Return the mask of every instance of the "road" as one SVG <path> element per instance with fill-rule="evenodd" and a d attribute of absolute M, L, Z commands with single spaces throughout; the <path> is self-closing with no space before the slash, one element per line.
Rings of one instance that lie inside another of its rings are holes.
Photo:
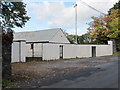
<path fill-rule="evenodd" d="M 116 60 L 116 61 L 100 65 L 94 66 L 101 70 L 97 71 L 99 72 L 93 72 L 93 74 L 92 74 L 88 76 L 84 76 L 70 79 L 65 79 L 51 85 L 45 86 L 40 87 L 43 88 L 118 88 L 118 60 Z M 92 73 L 92 71 L 90 72 Z"/>
<path fill-rule="evenodd" d="M 13 79 L 15 83 L 14 85 L 9 88 L 97 88 L 106 88 L 104 87 L 111 88 L 118 87 L 118 56 L 105 56 L 103 57 L 86 58 L 76 59 L 61 60 L 47 61 L 37 61 L 22 63 L 13 63 L 12 66 L 12 71 Z"/>

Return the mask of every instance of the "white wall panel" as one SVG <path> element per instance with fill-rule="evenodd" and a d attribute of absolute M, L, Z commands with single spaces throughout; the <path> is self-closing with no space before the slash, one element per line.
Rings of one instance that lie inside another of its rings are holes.
<path fill-rule="evenodd" d="M 26 44 L 26 50 L 25 48 L 26 52 L 26 57 L 32 57 L 32 53 L 31 44 Z"/>
<path fill-rule="evenodd" d="M 11 58 L 12 58 L 11 62 L 26 62 L 26 60 L 25 55 L 26 57 L 25 52 L 25 45 L 26 43 L 21 41 L 19 42 L 13 42 L 12 45 L 12 53 Z"/>
<path fill-rule="evenodd" d="M 34 57 L 42 57 L 42 43 L 35 43 L 34 46 Z"/>
<path fill-rule="evenodd" d="M 59 44 L 51 44 L 47 43 L 49 44 L 43 44 L 43 60 L 50 60 L 55 59 L 59 59 Z"/>
<path fill-rule="evenodd" d="M 96 54 L 97 56 L 101 56 L 112 55 L 111 50 L 111 46 L 109 45 L 97 45 L 96 48 Z"/>
<path fill-rule="evenodd" d="M 84 57 L 91 57 L 91 46 L 89 45 L 77 45 L 77 57 L 81 58 Z"/>

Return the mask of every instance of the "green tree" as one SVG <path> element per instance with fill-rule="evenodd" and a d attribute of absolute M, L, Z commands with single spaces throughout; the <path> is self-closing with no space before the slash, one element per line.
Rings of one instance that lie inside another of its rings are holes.
<path fill-rule="evenodd" d="M 4 79 L 9 79 L 11 76 L 11 45 L 13 41 L 13 32 L 12 28 L 15 28 L 15 26 L 17 27 L 21 27 L 21 28 L 26 25 L 24 24 L 31 18 L 27 16 L 27 11 L 25 10 L 26 4 L 25 4 L 22 2 L 13 2 L 7 1 L 9 2 L 1 1 L 0 2 L 0 8 L 2 11 L 2 13 L 0 13 L 0 23 L 1 23 L 0 25 L 2 29 L 2 73 L 3 79 L 6 78 Z"/>
<path fill-rule="evenodd" d="M 66 36 L 69 41 L 71 44 L 75 44 L 75 42 L 76 36 L 74 35 L 68 35 Z"/>
<path fill-rule="evenodd" d="M 87 34 L 84 34 L 80 36 L 78 34 L 77 39 L 77 43 L 80 44 L 89 44 L 91 40 L 90 35 L 86 33 Z M 66 36 L 68 40 L 69 40 L 71 44 L 75 44 L 76 40 L 76 35 L 69 35 L 67 32 Z"/>
<path fill-rule="evenodd" d="M 113 7 L 109 9 L 108 14 L 110 15 L 111 14 L 111 10 L 115 9 L 119 9 L 120 7 L 120 2 L 119 0 L 116 4 L 115 3 Z"/>
<path fill-rule="evenodd" d="M 106 27 L 108 27 L 107 24 L 109 21 L 108 20 L 110 19 L 106 19 L 107 15 L 103 15 L 105 16 L 96 17 L 92 17 L 93 21 L 89 23 L 90 27 L 88 28 L 88 32 L 91 36 L 92 42 L 94 41 L 95 42 L 98 44 L 106 44 L 107 42 L 108 39 L 109 41 L 109 37 L 107 37 L 108 28 Z"/>
<path fill-rule="evenodd" d="M 78 36 L 78 44 L 89 44 L 91 41 L 90 34 L 86 33 L 87 34 L 84 34 L 80 36 Z"/>
<path fill-rule="evenodd" d="M 119 9 L 110 9 L 110 13 L 109 11 L 110 14 L 106 15 L 103 15 L 99 17 L 92 17 L 93 21 L 89 23 L 90 27 L 88 28 L 88 32 L 89 32 L 92 38 L 93 39 L 99 42 L 106 43 L 108 42 L 106 41 L 111 39 L 114 40 L 117 46 L 117 50 L 120 50 L 120 46 L 119 48 L 120 45 L 118 41 L 119 41 L 120 33 L 120 24 L 118 23 L 120 18 Z"/>

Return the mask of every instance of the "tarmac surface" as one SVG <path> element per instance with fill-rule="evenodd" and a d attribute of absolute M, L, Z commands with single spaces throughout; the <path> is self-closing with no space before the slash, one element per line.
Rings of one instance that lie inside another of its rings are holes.
<path fill-rule="evenodd" d="M 118 56 L 106 56 L 104 57 L 96 57 L 90 58 L 74 59 L 64 60 L 46 61 L 35 61 L 23 63 L 14 63 L 12 64 L 12 68 L 13 80 L 17 83 L 9 88 L 117 88 L 118 86 L 118 60 L 119 60 Z"/>
<path fill-rule="evenodd" d="M 51 84 L 53 85 L 46 86 L 42 86 L 42 88 L 118 88 L 118 63 L 117 61 L 115 62 L 109 63 L 97 66 L 95 66 L 99 69 L 101 69 L 96 71 L 95 70 L 95 74 L 93 70 L 90 70 L 91 73 L 94 73 L 88 76 L 84 75 L 85 76 L 80 76 L 76 78 L 70 79 L 65 79 L 57 83 Z"/>

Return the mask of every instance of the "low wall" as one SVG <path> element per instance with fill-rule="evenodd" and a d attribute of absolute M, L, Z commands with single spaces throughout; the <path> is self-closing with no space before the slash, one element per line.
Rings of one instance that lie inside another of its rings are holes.
<path fill-rule="evenodd" d="M 87 57 L 91 57 L 91 46 L 89 45 L 79 45 L 69 44 L 65 44 L 67 45 L 63 45 L 63 58 L 76 58 Z"/>
<path fill-rule="evenodd" d="M 60 45 L 64 46 L 63 47 L 63 59 L 76 58 L 92 57 L 93 56 L 92 53 L 93 55 L 92 47 L 95 47 L 95 56 L 103 56 L 112 55 L 113 53 L 113 49 L 112 42 L 111 42 L 107 45 L 83 45 L 67 44 L 53 44 L 51 43 L 43 44 L 43 60 L 47 60 L 58 59 L 60 58 Z"/>
<path fill-rule="evenodd" d="M 79 58 L 90 57 L 94 56 L 93 53 L 93 47 L 95 47 L 95 52 L 94 50 L 95 56 L 101 56 L 112 55 L 113 53 L 113 45 L 111 40 L 110 42 L 109 40 L 108 45 L 83 45 L 67 44 L 63 44 L 47 43 L 27 43 L 26 45 L 25 41 L 14 41 L 13 45 L 12 46 L 12 62 L 25 62 L 27 57 L 27 59 L 47 60 L 51 60 L 63 58 L 64 59 L 75 58 Z M 31 45 L 32 44 L 34 45 Z"/>
<path fill-rule="evenodd" d="M 59 44 L 55 44 L 45 43 L 47 44 L 43 44 L 43 57 L 42 55 L 43 60 L 48 60 L 59 59 Z"/>
<path fill-rule="evenodd" d="M 42 57 L 42 43 L 29 43 L 27 44 L 26 45 L 26 57 Z M 33 48 L 31 48 L 31 44 L 33 44 Z"/>
<path fill-rule="evenodd" d="M 112 55 L 112 50 L 110 45 L 99 45 L 97 46 L 96 47 L 96 56 L 103 56 Z"/>
<path fill-rule="evenodd" d="M 26 47 L 25 44 L 26 46 L 26 42 L 21 40 L 18 41 L 13 41 L 12 46 L 12 53 L 11 58 L 12 58 L 11 62 L 13 63 L 14 62 L 26 62 L 25 56 L 26 57 L 25 51 Z"/>

